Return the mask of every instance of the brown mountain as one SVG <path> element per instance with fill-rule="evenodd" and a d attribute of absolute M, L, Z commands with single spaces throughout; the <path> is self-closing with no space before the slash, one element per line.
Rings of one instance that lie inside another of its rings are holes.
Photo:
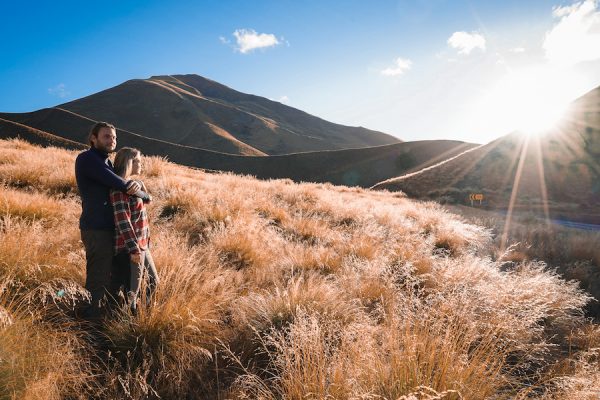
<path fill-rule="evenodd" d="M 267 155 L 376 146 L 401 142 L 396 137 L 359 127 L 350 127 L 332 123 L 280 103 L 256 96 L 239 92 L 221 84 L 197 75 L 172 75 L 130 80 L 114 87 L 53 108 L 32 113 L 14 114 L 0 114 L 1 118 L 8 119 L 82 142 L 86 133 L 53 116 L 48 118 L 49 110 L 65 110 L 90 119 L 109 121 L 120 128 L 146 137 L 181 145 L 239 155 Z"/>
<path fill-rule="evenodd" d="M 328 122 L 288 106 L 260 97 L 238 92 L 216 82 L 195 75 L 156 76 L 146 80 L 132 80 L 102 92 L 58 106 L 27 113 L 0 113 L 0 137 L 7 138 L 19 136 L 35 143 L 81 149 L 81 143 L 85 144 L 87 133 L 96 120 L 106 120 L 117 125 L 119 147 L 130 146 L 139 148 L 144 154 L 163 156 L 176 163 L 195 167 L 254 175 L 260 178 L 288 178 L 298 181 L 329 182 L 336 184 L 367 187 L 385 179 L 422 168 L 457 154 L 475 145 L 456 141 L 423 141 L 404 143 L 391 136 L 363 128 L 348 127 Z"/>
<path fill-rule="evenodd" d="M 441 200 L 446 202 L 469 203 L 469 194 L 482 193 L 488 207 L 507 208 L 512 198 L 516 209 L 543 211 L 547 205 L 546 211 L 554 215 L 578 214 L 588 221 L 592 220 L 600 222 L 600 138 L 600 86 L 573 102 L 566 116 L 558 126 L 542 135 L 530 136 L 517 132 L 500 138 L 486 145 L 471 149 L 456 157 L 429 168 L 380 182 L 373 187 L 378 189 L 401 190 L 414 197 Z"/>
<path fill-rule="evenodd" d="M 455 141 L 427 141 L 407 142 L 357 149 L 297 153 L 293 154 L 268 156 L 245 156 L 228 154 L 171 143 L 147 137 L 123 129 L 117 128 L 118 147 L 129 146 L 138 148 L 146 155 L 164 156 L 176 163 L 195 167 L 253 175 L 259 178 L 289 178 L 296 181 L 327 182 L 352 186 L 368 187 L 384 179 L 428 166 L 455 155 L 476 145 Z M 59 108 L 50 108 L 27 114 L 27 121 L 37 127 L 33 128 L 13 121 L 0 119 L 0 138 L 20 137 L 38 144 L 58 146 L 74 149 L 85 147 L 81 142 L 81 132 L 86 132 L 95 121 Z M 71 127 L 68 132 L 78 132 L 77 135 L 58 136 L 47 132 L 42 129 L 60 124 Z"/>

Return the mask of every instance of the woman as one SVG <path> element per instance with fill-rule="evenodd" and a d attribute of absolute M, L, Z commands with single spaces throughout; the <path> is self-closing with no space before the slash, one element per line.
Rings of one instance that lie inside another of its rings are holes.
<path fill-rule="evenodd" d="M 147 299 L 149 300 L 159 282 L 157 272 L 149 248 L 150 242 L 149 227 L 145 203 L 152 201 L 147 193 L 145 185 L 140 181 L 141 188 L 146 193 L 131 195 L 111 188 L 110 198 L 114 211 L 116 241 L 115 239 L 115 252 L 117 259 L 125 260 L 130 266 L 130 273 L 129 282 L 124 282 L 127 292 L 128 301 L 133 312 L 137 312 L 137 301 L 143 276 L 148 274 Z M 114 162 L 114 172 L 128 181 L 132 175 L 139 175 L 142 171 L 141 153 L 137 149 L 125 147 L 117 152 Z M 116 265 L 123 265 L 118 261 Z"/>

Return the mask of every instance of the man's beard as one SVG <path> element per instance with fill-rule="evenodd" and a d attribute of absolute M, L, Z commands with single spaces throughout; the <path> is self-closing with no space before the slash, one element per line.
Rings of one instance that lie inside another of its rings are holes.
<path fill-rule="evenodd" d="M 104 146 L 100 146 L 96 145 L 97 146 L 94 146 L 97 150 L 105 153 L 108 154 L 115 152 L 116 148 L 116 146 L 113 148 L 109 148 Z"/>

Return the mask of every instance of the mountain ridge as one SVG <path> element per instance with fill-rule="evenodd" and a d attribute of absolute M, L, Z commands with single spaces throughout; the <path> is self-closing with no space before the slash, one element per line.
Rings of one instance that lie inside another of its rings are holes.
<path fill-rule="evenodd" d="M 457 141 L 426 141 L 404 142 L 385 134 L 360 127 L 349 127 L 329 122 L 287 105 L 258 96 L 240 92 L 212 80 L 194 74 L 188 75 L 156 75 L 146 79 L 132 79 L 97 93 L 53 107 L 25 113 L 0 113 L 0 118 L 40 131 L 31 136 L 33 131 L 24 133 L 28 138 L 35 137 L 36 142 L 73 148 L 74 144 L 68 141 L 86 144 L 88 130 L 98 120 L 108 121 L 117 127 L 118 146 L 138 147 L 145 155 L 163 156 L 174 162 L 193 167 L 252 175 L 265 179 L 288 178 L 297 181 L 329 182 L 335 184 L 368 187 L 380 181 L 450 157 L 475 145 Z M 0 136 L 6 138 L 19 136 L 20 129 L 6 125 Z M 60 143 L 54 137 L 64 138 L 66 142 Z"/>
<path fill-rule="evenodd" d="M 425 141 L 407 142 L 356 149 L 331 150 L 314 152 L 304 152 L 281 155 L 263 156 L 254 155 L 250 156 L 235 155 L 178 144 L 171 143 L 148 137 L 117 127 L 117 144 L 119 148 L 125 146 L 138 148 L 146 155 L 167 157 L 171 161 L 180 164 L 205 169 L 226 171 L 241 174 L 251 175 L 264 179 L 288 178 L 297 181 L 327 182 L 352 186 L 368 187 L 383 179 L 437 161 L 441 158 L 450 157 L 463 150 L 476 145 L 457 141 Z M 44 130 L 49 126 L 55 125 L 55 119 L 68 124 L 74 132 L 86 132 L 94 121 L 70 111 L 57 108 L 35 111 L 27 119 L 35 122 L 36 129 L 57 137 L 62 137 L 71 142 L 83 143 L 87 136 L 81 133 L 61 136 L 59 132 Z M 11 138 L 19 136 L 16 131 L 0 130 L 0 138 Z M 0 113 L 0 118 L 11 120 L 10 115 Z M 54 143 L 37 143 L 55 146 Z M 73 149 L 72 146 L 61 146 Z"/>
<path fill-rule="evenodd" d="M 105 120 L 131 131 L 171 142 L 234 154 L 254 155 L 263 153 L 272 155 L 311 151 L 366 147 L 384 144 L 399 143 L 399 139 L 383 133 L 362 128 L 350 127 L 329 122 L 292 107 L 258 96 L 243 93 L 197 75 L 159 75 L 146 79 L 132 79 L 113 87 L 57 106 L 96 120 Z M 215 126 L 227 133 L 227 138 L 217 133 L 210 126 Z M 232 143 L 231 138 L 237 139 L 237 143 Z M 240 149 L 240 142 L 246 146 Z"/>

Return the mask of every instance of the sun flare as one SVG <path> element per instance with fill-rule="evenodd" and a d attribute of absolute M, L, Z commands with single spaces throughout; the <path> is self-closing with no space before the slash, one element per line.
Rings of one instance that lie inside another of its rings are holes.
<path fill-rule="evenodd" d="M 479 102 L 475 107 L 474 119 L 479 127 L 490 126 L 503 129 L 505 133 L 517 130 L 529 134 L 540 134 L 555 126 L 562 118 L 569 104 L 578 95 L 573 90 L 578 86 L 573 84 L 579 77 L 564 71 L 558 70 L 547 67 L 537 67 L 524 69 L 510 72 L 497 82 Z"/>

